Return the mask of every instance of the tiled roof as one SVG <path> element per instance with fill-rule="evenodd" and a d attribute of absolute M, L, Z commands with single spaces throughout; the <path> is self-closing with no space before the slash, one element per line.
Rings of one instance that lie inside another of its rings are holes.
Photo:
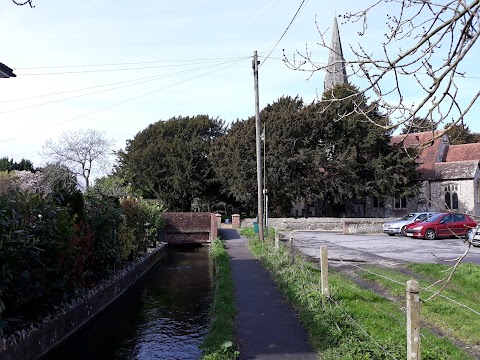
<path fill-rule="evenodd" d="M 430 180 L 443 180 L 466 179 L 470 179 L 474 178 L 476 172 L 479 164 L 478 160 L 473 160 L 469 161 L 443 162 L 435 163 L 432 174 Z"/>
<path fill-rule="evenodd" d="M 449 146 L 447 155 L 445 161 L 448 162 L 460 161 L 473 160 L 480 162 L 480 143 L 469 143 L 471 144 L 453 145 Z"/>
<path fill-rule="evenodd" d="M 418 165 L 417 168 L 421 180 L 429 180 L 433 175 L 433 169 L 436 163 L 442 161 L 444 141 L 444 137 L 437 138 L 432 142 L 433 138 L 441 133 L 440 131 L 427 131 L 429 132 L 414 133 L 392 136 L 391 141 L 392 144 L 399 144 L 405 148 L 415 148 L 422 146 L 423 148 L 417 160 Z"/>

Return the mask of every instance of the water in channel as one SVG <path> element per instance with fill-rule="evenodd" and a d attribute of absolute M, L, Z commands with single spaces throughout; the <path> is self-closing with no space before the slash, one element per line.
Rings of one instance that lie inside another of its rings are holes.
<path fill-rule="evenodd" d="M 124 295 L 65 343 L 42 360 L 78 360 L 93 359 L 104 360 L 197 359 L 201 356 L 200 347 L 209 322 L 209 311 L 213 294 L 213 270 L 212 263 L 209 259 L 208 247 L 169 247 L 164 257 L 135 285 Z"/>

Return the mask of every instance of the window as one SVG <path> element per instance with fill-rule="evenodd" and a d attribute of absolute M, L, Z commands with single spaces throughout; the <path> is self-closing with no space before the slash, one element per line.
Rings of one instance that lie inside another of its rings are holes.
<path fill-rule="evenodd" d="M 445 215 L 442 220 L 445 223 L 449 223 L 454 222 L 453 218 L 453 214 L 448 214 L 450 215 Z"/>
<path fill-rule="evenodd" d="M 376 197 L 373 197 L 373 208 L 380 208 L 384 207 L 384 202 L 380 200 Z"/>
<path fill-rule="evenodd" d="M 448 184 L 444 186 L 445 196 L 445 208 L 451 210 L 458 210 L 458 185 L 456 184 Z"/>
<path fill-rule="evenodd" d="M 394 200 L 394 209 L 405 209 L 407 206 L 407 201 L 406 197 L 403 197 L 399 198 L 395 197 Z"/>

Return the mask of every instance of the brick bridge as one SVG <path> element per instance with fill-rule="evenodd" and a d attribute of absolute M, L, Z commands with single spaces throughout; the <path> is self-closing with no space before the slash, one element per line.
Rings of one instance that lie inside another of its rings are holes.
<path fill-rule="evenodd" d="M 212 213 L 202 212 L 167 212 L 162 214 L 165 224 L 164 229 L 160 232 L 159 237 L 160 241 L 172 244 L 205 244 L 209 243 L 218 236 L 218 227 L 221 225 L 220 216 Z M 240 215 L 232 215 L 232 222 L 234 227 L 240 227 Z"/>

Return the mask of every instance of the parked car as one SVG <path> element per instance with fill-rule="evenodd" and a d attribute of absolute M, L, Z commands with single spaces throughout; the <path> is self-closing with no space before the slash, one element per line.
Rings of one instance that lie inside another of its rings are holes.
<path fill-rule="evenodd" d="M 477 229 L 471 240 L 473 246 L 478 247 L 480 246 L 480 229 Z"/>
<path fill-rule="evenodd" d="M 415 223 L 406 226 L 405 232 L 407 236 L 418 238 L 423 238 L 429 240 L 445 237 L 471 237 L 476 226 L 476 222 L 469 216 L 461 213 L 438 213 L 431 216 L 423 222 Z"/>
<path fill-rule="evenodd" d="M 414 212 L 408 214 L 401 218 L 397 220 L 387 222 L 383 224 L 383 232 L 391 236 L 398 234 L 402 234 L 402 235 L 406 236 L 405 231 L 405 227 L 410 224 L 416 222 L 420 222 L 425 220 L 431 215 L 435 214 L 437 212 Z"/>

